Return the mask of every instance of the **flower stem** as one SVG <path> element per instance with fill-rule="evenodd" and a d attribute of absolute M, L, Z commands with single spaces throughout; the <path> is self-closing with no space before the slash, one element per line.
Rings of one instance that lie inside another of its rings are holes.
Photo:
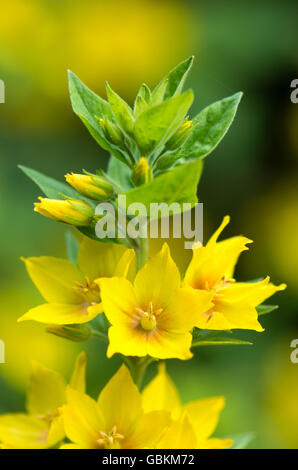
<path fill-rule="evenodd" d="M 147 236 L 143 238 L 139 238 L 139 246 L 137 250 L 136 249 L 137 261 L 137 270 L 140 270 L 146 263 L 148 259 L 148 245 L 149 245 Z"/>
<path fill-rule="evenodd" d="M 133 379 L 135 383 L 139 389 L 141 388 L 146 369 L 147 369 L 148 365 L 155 360 L 155 359 L 149 356 L 145 356 L 147 357 L 139 358 L 131 358 L 131 374 Z"/>

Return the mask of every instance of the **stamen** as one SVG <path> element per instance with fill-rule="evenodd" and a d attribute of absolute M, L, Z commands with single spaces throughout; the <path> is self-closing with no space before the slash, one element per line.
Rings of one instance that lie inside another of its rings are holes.
<path fill-rule="evenodd" d="M 108 432 L 102 431 L 99 432 L 100 438 L 96 441 L 99 445 L 104 447 L 105 448 L 110 448 L 114 445 L 117 440 L 123 440 L 124 438 L 123 434 L 117 433 L 117 427 L 114 425 L 111 431 Z"/>
<path fill-rule="evenodd" d="M 151 331 L 155 329 L 157 325 L 157 318 L 163 310 L 162 308 L 161 308 L 154 310 L 153 302 L 151 300 L 148 305 L 147 310 L 143 310 L 142 308 L 136 307 L 135 309 L 137 313 L 141 316 L 140 323 L 141 327 L 145 330 L 147 331 Z"/>

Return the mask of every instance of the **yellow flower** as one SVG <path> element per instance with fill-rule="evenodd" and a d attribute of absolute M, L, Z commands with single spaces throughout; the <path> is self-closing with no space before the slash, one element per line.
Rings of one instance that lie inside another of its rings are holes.
<path fill-rule="evenodd" d="M 84 226 L 89 225 L 92 219 L 94 212 L 92 208 L 85 202 L 73 199 L 59 200 L 52 199 L 39 197 L 40 202 L 34 204 L 34 211 L 37 212 L 46 217 L 73 225 L 78 226 Z"/>
<path fill-rule="evenodd" d="M 148 262 L 138 273 L 133 284 L 127 279 L 116 277 L 108 279 L 100 279 L 98 283 L 100 287 L 105 314 L 112 325 L 109 330 L 109 345 L 107 353 L 109 358 L 116 353 L 121 353 L 128 356 L 150 356 L 163 359 L 170 358 L 188 359 L 192 357 L 190 350 L 192 338 L 190 332 L 202 314 L 212 306 L 210 300 L 212 293 L 202 291 L 198 292 L 189 288 L 181 288 L 180 272 L 170 255 L 168 244 L 164 244 L 160 252 L 151 258 Z"/>
<path fill-rule="evenodd" d="M 5 448 L 24 449 L 39 449 L 52 447 L 64 439 L 65 435 L 61 408 L 66 402 L 66 384 L 63 378 L 57 373 L 37 363 L 33 363 L 30 381 L 30 385 L 27 396 L 27 413 L 4 414 L 0 416 L 0 447 Z M 75 366 L 69 385 L 83 394 L 85 390 L 85 374 L 87 359 L 86 355 L 83 351 L 77 358 Z"/>
<path fill-rule="evenodd" d="M 248 249 L 245 244 L 253 242 L 242 236 L 237 236 L 218 242 L 218 237 L 230 220 L 227 215 L 220 226 L 212 236 L 206 246 L 196 243 L 193 250 L 193 257 L 187 269 L 183 283 L 199 291 L 204 290 L 212 293 L 213 307 L 203 313 L 197 321 L 196 326 L 203 329 L 218 330 L 226 330 L 235 328 L 242 329 L 250 329 L 258 331 L 264 331 L 258 320 L 257 306 L 276 292 L 286 288 L 285 283 L 278 286 L 273 285 L 268 277 L 261 281 L 248 283 L 238 282 L 233 278 L 235 266 L 240 253 Z"/>
<path fill-rule="evenodd" d="M 110 183 L 103 178 L 97 175 L 90 175 L 76 174 L 72 173 L 70 174 L 66 174 L 65 178 L 68 183 L 78 191 L 86 196 L 99 201 L 103 201 L 109 199 L 113 194 L 113 188 Z"/>
<path fill-rule="evenodd" d="M 171 413 L 172 423 L 168 426 L 158 442 L 156 447 L 160 449 L 224 449 L 232 446 L 234 442 L 230 439 L 226 439 L 210 438 L 217 425 L 220 413 L 224 405 L 225 401 L 223 397 L 216 397 L 198 400 L 189 403 L 185 405 L 181 404 L 178 392 L 173 382 L 166 372 L 164 364 L 160 364 L 157 376 L 147 385 L 142 394 L 143 409 L 147 413 L 159 410 L 165 410 Z"/>
<path fill-rule="evenodd" d="M 31 309 L 18 320 L 34 320 L 42 323 L 63 325 L 68 324 L 79 324 L 88 322 L 103 312 L 99 287 L 95 280 L 101 277 L 109 277 L 115 275 L 126 276 L 130 268 L 133 269 L 134 251 L 119 245 L 103 243 L 84 237 L 79 248 L 77 266 L 67 260 L 53 257 L 32 257 L 24 260 L 28 273 L 47 303 L 41 305 Z"/>
<path fill-rule="evenodd" d="M 61 446 L 62 448 L 107 449 L 125 449 L 152 448 L 160 437 L 163 431 L 170 421 L 169 414 L 165 411 L 154 411 L 147 413 L 143 413 L 141 396 L 126 366 L 122 366 L 100 393 L 97 402 L 87 395 L 69 388 L 67 392 L 67 403 L 63 408 L 63 415 L 66 435 L 74 443 Z"/>

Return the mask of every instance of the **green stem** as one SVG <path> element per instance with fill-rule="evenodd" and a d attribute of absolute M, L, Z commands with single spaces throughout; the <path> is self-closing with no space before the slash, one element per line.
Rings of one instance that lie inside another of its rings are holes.
<path fill-rule="evenodd" d="M 137 250 L 136 249 L 137 261 L 137 270 L 140 270 L 146 263 L 148 259 L 148 245 L 149 247 L 148 238 L 146 237 L 144 238 L 139 238 L 139 246 Z"/>
<path fill-rule="evenodd" d="M 155 359 L 149 356 L 147 356 L 143 358 L 131 358 L 131 374 L 134 381 L 138 388 L 140 389 L 142 384 L 145 373 L 146 370 L 149 364 L 155 360 Z"/>
<path fill-rule="evenodd" d="M 100 339 L 106 343 L 108 343 L 108 337 L 105 333 L 93 328 L 92 329 L 92 336 L 96 337 Z"/>

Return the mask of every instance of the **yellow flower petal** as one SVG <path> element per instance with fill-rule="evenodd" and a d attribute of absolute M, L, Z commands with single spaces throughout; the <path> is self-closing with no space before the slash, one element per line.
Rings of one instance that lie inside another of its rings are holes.
<path fill-rule="evenodd" d="M 146 332 L 140 329 L 132 328 L 125 326 L 111 326 L 108 331 L 109 341 L 109 345 L 107 351 L 107 356 L 108 358 L 112 357 L 115 353 L 120 353 L 126 356 L 132 356 L 143 357 L 147 355 L 147 336 Z"/>
<path fill-rule="evenodd" d="M 85 393 L 86 387 L 86 376 L 87 356 L 84 350 L 77 357 L 73 373 L 70 382 L 70 387 L 71 387 L 78 391 L 82 393 Z"/>
<path fill-rule="evenodd" d="M 151 449 L 155 447 L 167 427 L 171 422 L 170 413 L 166 411 L 152 411 L 143 415 L 137 422 L 135 430 L 131 436 L 124 442 L 125 448 L 138 449 L 147 448 Z"/>
<path fill-rule="evenodd" d="M 192 330 L 204 312 L 213 307 L 212 299 L 214 295 L 212 291 L 197 290 L 188 287 L 184 288 L 181 288 L 174 293 L 168 302 L 168 306 L 163 310 L 159 316 L 159 327 L 172 333 L 172 331 L 179 332 L 186 332 Z"/>
<path fill-rule="evenodd" d="M 58 324 L 56 325 L 65 324 L 78 324 L 85 323 L 90 321 L 97 316 L 98 312 L 98 307 L 90 312 L 89 311 L 88 305 L 84 304 L 77 305 L 73 304 L 54 304 L 43 304 L 34 308 L 30 309 L 27 313 L 18 319 L 18 321 L 30 320 L 34 320 L 42 323 L 51 324 Z"/>
<path fill-rule="evenodd" d="M 136 260 L 135 251 L 132 249 L 126 249 L 126 250 L 121 257 L 118 262 L 116 266 L 114 271 L 113 276 L 118 277 L 123 277 L 127 278 L 132 281 L 133 280 L 135 276 L 136 266 Z"/>
<path fill-rule="evenodd" d="M 143 408 L 146 413 L 155 410 L 166 410 L 170 412 L 173 418 L 177 418 L 179 414 L 181 409 L 181 405 L 179 395 L 175 385 L 166 371 L 165 364 L 161 363 L 158 368 L 158 374 L 154 378 L 145 388 L 142 393 L 142 398 Z"/>
<path fill-rule="evenodd" d="M 129 371 L 125 365 L 122 365 L 121 367 L 111 379 L 101 392 L 98 398 L 98 405 L 103 415 L 105 426 L 104 430 L 111 430 L 115 425 L 117 428 L 117 432 L 128 438 L 134 431 L 137 419 L 140 417 L 142 409 L 141 396 L 137 388 L 132 379 Z"/>
<path fill-rule="evenodd" d="M 82 295 L 76 290 L 74 288 L 75 283 L 84 281 L 83 277 L 79 270 L 68 260 L 51 257 L 31 257 L 24 260 L 28 272 L 32 280 L 46 301 L 56 303 L 69 303 L 71 304 L 80 303 L 83 299 Z"/>
<path fill-rule="evenodd" d="M 165 432 L 163 436 L 158 443 L 157 446 L 158 449 L 193 449 L 197 448 L 197 440 L 192 426 L 187 415 L 183 414 L 180 419 L 174 422 Z"/>
<path fill-rule="evenodd" d="M 59 449 L 68 450 L 78 449 L 82 449 L 83 448 L 76 444 L 64 444 L 60 446 Z"/>
<path fill-rule="evenodd" d="M 259 332 L 264 331 L 258 320 L 257 310 L 246 302 L 231 302 L 223 300 L 216 300 L 214 309 L 210 315 L 210 312 L 202 315 L 196 326 L 202 329 L 218 330 L 241 329 L 251 329 Z"/>
<path fill-rule="evenodd" d="M 64 404 L 66 399 L 65 394 L 66 383 L 62 377 L 58 373 L 47 368 L 36 362 L 33 362 L 31 371 L 30 384 L 27 397 L 27 409 L 30 414 L 42 417 L 50 413 L 56 413 L 59 407 L 60 407 Z"/>
<path fill-rule="evenodd" d="M 153 356 L 151 357 L 162 359 L 177 358 L 183 360 L 191 359 L 193 355 L 190 350 L 191 345 L 192 341 L 192 335 L 189 333 L 183 333 L 172 331 L 157 331 L 148 342 L 148 355 Z"/>
<path fill-rule="evenodd" d="M 110 277 L 114 275 L 116 267 L 123 253 L 127 250 L 124 246 L 116 244 L 105 243 L 91 239 L 87 237 L 84 237 L 79 247 L 78 256 L 78 265 L 80 270 L 92 281 L 101 277 Z"/>
<path fill-rule="evenodd" d="M 228 278 L 233 275 L 234 269 L 240 254 L 247 249 L 246 244 L 252 242 L 248 238 L 241 236 L 233 237 L 217 243 L 218 236 L 229 222 L 229 217 L 226 216 L 220 226 L 212 236 L 205 247 L 201 245 L 195 245 L 193 251 L 193 257 L 188 267 L 185 275 L 184 282 L 194 288 L 199 289 L 209 289 L 217 285 L 224 277 Z"/>
<path fill-rule="evenodd" d="M 171 298 L 173 293 L 180 287 L 181 280 L 180 277 L 180 273 L 175 263 L 171 257 L 169 248 L 167 244 L 164 244 L 160 252 L 153 256 L 143 268 L 137 274 L 134 284 L 139 304 L 147 304 L 152 301 L 154 305 L 157 304 L 161 307 L 165 307 Z"/>
<path fill-rule="evenodd" d="M 258 282 L 246 283 L 238 282 L 231 284 L 223 290 L 225 300 L 234 301 L 246 301 L 251 305 L 255 307 L 262 303 L 276 292 L 284 290 L 286 288 L 286 284 L 282 284 L 278 286 L 276 286 L 268 281 L 270 281 L 269 275 L 263 280 Z"/>
<path fill-rule="evenodd" d="M 0 416 L 0 441 L 4 443 L 7 447 L 18 449 L 39 449 L 48 448 L 47 439 L 49 428 L 46 422 L 36 418 L 21 413 L 19 414 L 8 414 Z"/>
<path fill-rule="evenodd" d="M 137 305 L 137 302 L 133 286 L 130 281 L 124 278 L 115 277 L 113 278 L 103 278 L 96 281 L 100 288 L 101 292 L 101 296 L 105 313 L 111 324 L 124 325 L 131 325 L 135 317 L 135 309 Z"/>
<path fill-rule="evenodd" d="M 47 443 L 49 447 L 52 447 L 63 440 L 65 436 L 63 415 L 62 417 L 61 413 L 60 415 L 53 419 L 50 425 L 48 434 L 47 439 Z"/>
<path fill-rule="evenodd" d="M 230 216 L 225 216 L 222 221 L 219 227 L 210 238 L 207 244 L 208 245 L 210 246 L 216 243 L 220 234 L 221 234 L 224 229 L 230 222 Z"/>
<path fill-rule="evenodd" d="M 213 397 L 211 398 L 203 399 L 191 402 L 183 406 L 184 411 L 187 412 L 190 421 L 194 430 L 198 442 L 205 440 L 211 436 L 215 429 L 217 425 L 219 418 L 220 413 L 224 406 L 226 400 L 222 397 Z"/>
<path fill-rule="evenodd" d="M 97 403 L 88 396 L 69 387 L 67 390 L 67 404 L 63 408 L 63 412 L 65 431 L 67 437 L 81 448 L 89 449 L 96 448 L 96 442 L 99 437 L 99 431 L 105 428 L 102 426 L 104 426 L 101 414 Z"/>

